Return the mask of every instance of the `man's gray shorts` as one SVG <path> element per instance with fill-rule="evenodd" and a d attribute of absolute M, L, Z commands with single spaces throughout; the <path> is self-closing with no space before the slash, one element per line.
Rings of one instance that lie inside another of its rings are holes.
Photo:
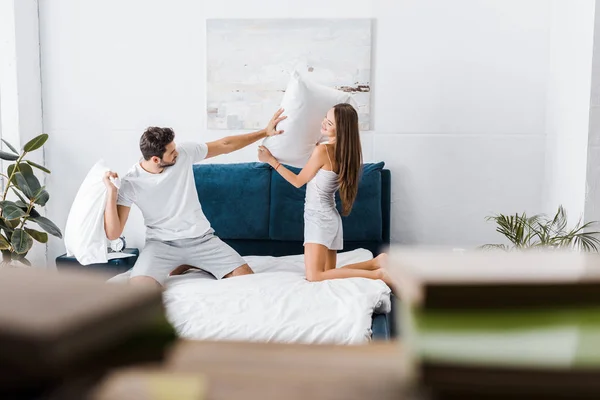
<path fill-rule="evenodd" d="M 222 279 L 226 275 L 247 262 L 234 250 L 214 235 L 215 231 L 211 230 L 204 235 L 197 238 L 181 239 L 169 241 L 148 240 L 132 270 L 130 277 L 143 276 L 150 276 L 163 285 L 169 274 L 177 267 L 184 264 L 199 268 L 210 273 L 218 279 Z"/>

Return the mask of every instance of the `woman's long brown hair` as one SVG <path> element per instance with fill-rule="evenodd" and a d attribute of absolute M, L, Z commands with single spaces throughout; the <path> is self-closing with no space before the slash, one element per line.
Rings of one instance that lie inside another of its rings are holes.
<path fill-rule="evenodd" d="M 335 160 L 337 165 L 340 188 L 339 187 L 340 196 L 342 203 L 342 215 L 346 216 L 350 214 L 352 208 L 357 195 L 361 169 L 362 169 L 362 152 L 359 131 L 358 116 L 357 112 L 353 106 L 347 103 L 342 103 L 334 106 L 334 111 L 336 130 Z"/>

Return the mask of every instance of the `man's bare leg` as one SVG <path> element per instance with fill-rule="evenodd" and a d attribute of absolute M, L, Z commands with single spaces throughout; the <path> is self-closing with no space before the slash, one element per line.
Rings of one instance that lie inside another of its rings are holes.
<path fill-rule="evenodd" d="M 254 273 L 252 269 L 247 265 L 249 264 L 244 264 L 224 276 L 223 279 L 239 276 L 246 275 Z M 170 276 L 180 275 L 186 272 L 191 269 L 201 269 L 199 268 L 188 265 L 181 265 L 170 273 Z"/>
<path fill-rule="evenodd" d="M 252 269 L 247 265 L 249 264 L 244 264 L 223 277 L 223 279 L 239 276 L 252 274 L 254 273 Z"/>
<path fill-rule="evenodd" d="M 171 271 L 169 275 L 172 276 L 181 275 L 185 273 L 189 270 L 191 269 L 195 269 L 200 270 L 200 268 L 199 268 L 184 264 L 177 267 L 172 271 Z"/>

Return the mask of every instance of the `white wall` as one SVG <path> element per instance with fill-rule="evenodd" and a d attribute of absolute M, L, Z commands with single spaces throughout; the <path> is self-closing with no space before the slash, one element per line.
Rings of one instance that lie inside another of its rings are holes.
<path fill-rule="evenodd" d="M 150 125 L 173 126 L 180 140 L 212 140 L 232 132 L 205 130 L 205 18 L 268 18 L 371 17 L 375 19 L 372 78 L 373 131 L 362 134 L 366 161 L 384 160 L 393 173 L 393 238 L 395 242 L 472 246 L 499 239 L 492 226 L 484 222 L 484 216 L 497 212 L 536 211 L 540 209 L 543 176 L 550 27 L 550 5 L 544 0 L 434 0 L 370 1 L 266 0 L 260 3 L 237 0 L 202 2 L 190 0 L 164 1 L 132 0 L 125 2 L 117 0 L 90 1 L 66 0 L 40 3 L 44 117 L 44 130 L 51 135 L 46 148 L 47 165 L 54 171 L 48 186 L 52 197 L 48 208 L 50 216 L 63 227 L 77 188 L 90 166 L 102 156 L 122 174 L 139 158 L 137 142 L 144 128 Z M 133 245 L 142 246 L 143 230 L 139 213 L 134 213 L 126 229 L 126 236 Z M 256 161 L 255 148 L 249 148 L 214 162 Z M 65 249 L 61 241 L 53 241 L 50 248 L 51 259 Z"/>
<path fill-rule="evenodd" d="M 20 148 L 31 139 L 42 133 L 42 91 L 40 67 L 40 56 L 38 6 L 37 0 L 5 0 L 0 3 L 0 100 L 1 104 L 0 113 L 1 138 L 8 141 L 16 148 Z M 47 246 L 34 241 L 34 245 L 27 255 L 27 259 L 35 266 L 45 266 L 47 256 Z M 38 150 L 27 155 L 26 159 L 42 164 L 44 163 L 43 150 Z M 36 171 L 36 175 L 43 185 L 46 178 L 43 173 Z M 2 170 L 5 171 L 10 162 L 2 162 Z M 34 224 L 26 224 L 29 228 L 41 230 Z M 16 199 L 10 192 L 7 198 Z M 37 209 L 44 215 L 44 209 Z M 6 181 L 3 178 L 2 190 Z M 6 151 L 11 151 L 2 144 Z"/>
<path fill-rule="evenodd" d="M 596 0 L 594 28 L 594 42 L 592 62 L 592 78 L 590 96 L 589 133 L 588 142 L 587 165 L 586 188 L 585 221 L 600 221 L 600 1 Z"/>
<path fill-rule="evenodd" d="M 573 224 L 584 214 L 585 205 L 590 103 L 590 90 L 592 75 L 592 55 L 594 32 L 594 16 L 595 0 L 584 0 L 574 1 L 552 0 L 552 19 L 546 123 L 547 140 L 546 145 L 545 190 L 543 204 L 544 212 L 555 213 L 560 203 L 564 206 Z"/>

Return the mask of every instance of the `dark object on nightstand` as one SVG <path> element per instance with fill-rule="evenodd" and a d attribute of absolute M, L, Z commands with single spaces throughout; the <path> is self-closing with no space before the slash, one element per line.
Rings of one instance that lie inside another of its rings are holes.
<path fill-rule="evenodd" d="M 78 268 L 91 269 L 95 271 L 100 271 L 109 273 L 115 275 L 125 272 L 133 267 L 139 256 L 139 250 L 136 248 L 125 248 L 122 253 L 134 254 L 134 256 L 123 258 L 118 258 L 110 260 L 106 263 L 96 264 L 92 264 L 83 266 L 77 261 L 75 257 L 69 257 L 65 254 L 62 255 L 56 258 L 56 263 L 57 269 L 62 270 L 73 268 Z"/>

